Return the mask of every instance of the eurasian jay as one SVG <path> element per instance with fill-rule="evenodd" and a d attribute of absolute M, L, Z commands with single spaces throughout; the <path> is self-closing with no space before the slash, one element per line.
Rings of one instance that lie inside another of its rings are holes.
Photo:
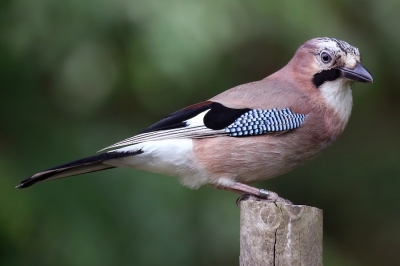
<path fill-rule="evenodd" d="M 361 64 L 359 50 L 346 42 L 332 38 L 314 38 L 300 46 L 288 64 L 278 71 L 262 80 L 238 86 L 223 92 L 207 101 L 192 105 L 171 114 L 134 136 L 107 147 L 101 153 L 40 172 L 22 181 L 16 188 L 25 188 L 41 181 L 55 179 L 119 167 L 130 167 L 177 177 L 182 184 L 190 188 L 197 188 L 206 184 L 216 188 L 273 200 L 279 199 L 275 193 L 249 186 L 248 183 L 265 180 L 285 173 L 313 158 L 330 145 L 343 131 L 349 119 L 352 106 L 352 93 L 350 87 L 353 81 L 366 82 L 373 82 L 372 76 Z"/>

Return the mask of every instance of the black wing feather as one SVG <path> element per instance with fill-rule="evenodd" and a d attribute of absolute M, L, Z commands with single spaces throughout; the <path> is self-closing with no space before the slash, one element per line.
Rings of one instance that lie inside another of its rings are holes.
<path fill-rule="evenodd" d="M 213 102 L 211 105 L 211 111 L 207 112 L 204 118 L 204 122 L 205 126 L 211 129 L 216 130 L 220 130 L 225 128 L 231 124 L 238 118 L 245 113 L 251 110 L 252 109 L 247 108 L 241 109 L 237 109 L 229 108 L 217 102 Z"/>
<path fill-rule="evenodd" d="M 161 120 L 139 133 L 139 134 L 151 132 L 155 131 L 172 129 L 176 128 L 185 127 L 186 125 L 185 121 L 196 116 L 197 115 L 206 110 L 209 109 L 212 103 L 211 101 L 207 101 L 199 104 L 190 106 L 186 108 L 179 110 L 167 116 Z"/>
<path fill-rule="evenodd" d="M 250 110 L 249 108 L 241 109 L 235 109 L 227 107 L 217 102 L 208 101 L 199 104 L 193 105 L 175 112 L 167 116 L 158 122 L 149 127 L 139 134 L 146 133 L 156 131 L 173 129 L 188 126 L 184 121 L 192 118 L 204 111 L 211 109 L 207 113 L 204 118 L 204 123 L 206 127 L 214 130 L 218 130 L 223 129 L 228 126 L 232 123 L 239 117 Z"/>

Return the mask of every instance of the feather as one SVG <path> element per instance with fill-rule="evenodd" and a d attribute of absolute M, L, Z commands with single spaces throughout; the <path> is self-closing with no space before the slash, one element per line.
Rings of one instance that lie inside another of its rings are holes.
<path fill-rule="evenodd" d="M 131 152 L 112 152 L 99 154 L 81 159 L 65 164 L 51 168 L 47 170 L 38 173 L 20 182 L 20 184 L 15 188 L 25 188 L 30 186 L 40 181 L 56 179 L 77 175 L 85 173 L 94 172 L 114 168 L 114 166 L 106 165 L 101 163 L 108 160 L 121 158 L 135 155 L 143 153 L 141 150 Z"/>
<path fill-rule="evenodd" d="M 282 132 L 294 129 L 300 127 L 304 120 L 306 115 L 298 114 L 293 114 L 288 108 L 283 110 L 252 110 L 247 108 L 241 109 L 236 109 L 227 107 L 217 102 L 206 102 L 210 104 L 194 105 L 195 107 L 183 109 L 171 115 L 150 127 L 153 131 L 146 129 L 139 134 L 119 142 L 100 150 L 102 151 L 124 147 L 141 143 L 148 141 L 154 141 L 170 139 L 188 138 L 192 139 L 205 138 L 228 135 L 232 137 L 258 135 L 274 132 Z M 186 120 L 181 120 L 189 117 L 189 113 L 183 110 L 190 110 L 190 115 L 196 115 Z M 255 122 L 259 127 L 253 126 Z M 253 115 L 257 115 L 257 117 L 253 119 Z M 247 127 L 242 131 L 243 126 Z M 258 113 L 262 116 L 258 118 Z M 268 116 L 272 113 L 272 118 Z M 167 118 L 172 118 L 166 122 Z M 239 124 L 241 127 L 237 128 Z M 243 121 L 244 123 L 238 121 Z"/>
<path fill-rule="evenodd" d="M 138 134 L 146 133 L 154 131 L 165 130 L 177 128 L 184 127 L 186 126 L 185 121 L 196 116 L 202 112 L 209 109 L 211 105 L 212 101 L 206 101 L 193 105 L 189 106 L 183 109 L 177 111 L 167 116 L 158 122 L 149 127 Z"/>
<path fill-rule="evenodd" d="M 211 110 L 205 115 L 204 119 L 204 123 L 206 127 L 216 130 L 225 128 L 234 122 L 238 117 L 251 110 L 247 108 L 241 109 L 235 109 L 226 107 L 223 105 L 217 102 L 213 102 L 211 105 Z"/>

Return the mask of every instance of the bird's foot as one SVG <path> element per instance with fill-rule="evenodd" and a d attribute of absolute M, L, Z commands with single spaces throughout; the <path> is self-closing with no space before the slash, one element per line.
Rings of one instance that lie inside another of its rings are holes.
<path fill-rule="evenodd" d="M 249 200 L 249 199 L 257 201 L 264 201 L 274 203 L 278 203 L 278 202 L 290 205 L 294 204 L 290 201 L 281 197 L 279 197 L 277 193 L 270 191 L 262 189 L 260 189 L 257 195 L 252 194 L 248 193 L 241 195 L 236 201 L 236 205 L 239 205 L 241 201 Z"/>
<path fill-rule="evenodd" d="M 263 189 L 261 189 L 237 182 L 224 186 L 219 184 L 217 185 L 211 185 L 215 188 L 219 189 L 226 190 L 237 193 L 242 195 L 235 201 L 238 206 L 241 201 L 250 199 L 258 201 L 265 201 L 273 203 L 277 203 L 278 202 L 290 205 L 293 205 L 293 203 L 286 199 L 279 197 L 277 193 Z"/>

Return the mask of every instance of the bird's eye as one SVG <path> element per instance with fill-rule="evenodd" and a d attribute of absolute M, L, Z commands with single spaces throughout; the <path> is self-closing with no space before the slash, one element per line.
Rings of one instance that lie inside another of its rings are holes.
<path fill-rule="evenodd" d="M 323 63 L 327 63 L 331 62 L 332 58 L 328 53 L 324 52 L 322 53 L 321 54 L 321 59 Z"/>

